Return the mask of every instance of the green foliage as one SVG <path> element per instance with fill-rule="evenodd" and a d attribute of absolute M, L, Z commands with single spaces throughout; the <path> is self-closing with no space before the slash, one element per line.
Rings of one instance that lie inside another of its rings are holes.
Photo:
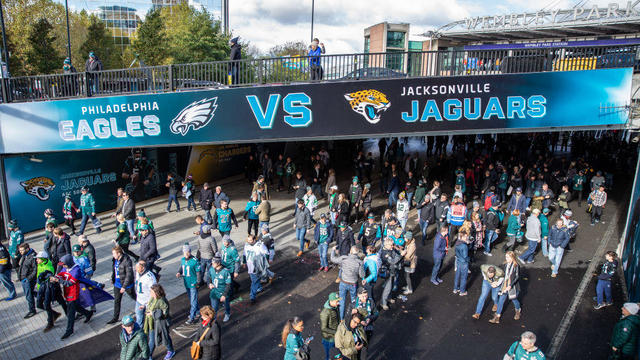
<path fill-rule="evenodd" d="M 60 66 L 62 59 L 57 50 L 53 45 L 56 39 L 52 32 L 53 28 L 46 18 L 41 18 L 33 25 L 28 38 L 29 47 L 26 54 L 26 60 L 32 74 L 46 74 L 51 73 Z"/>
<path fill-rule="evenodd" d="M 104 69 L 118 68 L 122 67 L 120 53 L 116 48 L 111 35 L 103 22 L 94 15 L 90 15 L 87 37 L 83 44 L 80 47 L 80 53 L 83 54 L 82 63 L 88 58 L 88 54 L 93 51 L 101 61 Z M 85 69 L 82 65 L 78 70 Z M 79 62 L 76 59 L 76 64 Z"/>
<path fill-rule="evenodd" d="M 288 41 L 283 44 L 277 45 L 271 48 L 268 53 L 272 57 L 294 56 L 307 55 L 308 53 L 308 46 L 302 41 Z"/>
<path fill-rule="evenodd" d="M 143 61 L 145 65 L 150 66 L 160 65 L 164 64 L 168 56 L 169 45 L 164 30 L 164 24 L 160 10 L 150 10 L 145 19 L 138 27 L 135 37 L 132 42 L 132 48 L 134 53 L 138 55 L 139 59 Z"/>
<path fill-rule="evenodd" d="M 164 21 L 164 31 L 169 45 L 168 58 L 165 63 L 184 63 L 214 61 L 227 59 L 229 55 L 228 39 L 221 31 L 219 22 L 213 20 L 208 12 L 195 9 L 184 2 L 170 8 L 168 7 L 162 9 L 161 16 Z"/>

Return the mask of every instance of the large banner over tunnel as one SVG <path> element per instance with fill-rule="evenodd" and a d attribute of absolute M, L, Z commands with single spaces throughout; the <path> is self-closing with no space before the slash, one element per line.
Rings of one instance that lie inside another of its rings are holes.
<path fill-rule="evenodd" d="M 461 131 L 616 125 L 627 123 L 633 73 L 631 68 L 564 72 L 342 82 L 213 90 L 173 93 L 108 97 L 0 105 L 0 132 L 2 139 L 0 153 L 18 153 L 191 144 L 207 144 L 275 140 L 373 136 L 435 131 Z"/>

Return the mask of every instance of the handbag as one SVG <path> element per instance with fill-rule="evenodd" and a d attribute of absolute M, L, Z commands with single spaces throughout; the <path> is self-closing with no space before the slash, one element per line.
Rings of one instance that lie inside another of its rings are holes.
<path fill-rule="evenodd" d="M 298 351 L 295 355 L 295 359 L 298 360 L 309 360 L 310 358 L 310 349 L 308 344 L 305 344 L 301 346 Z"/>
<path fill-rule="evenodd" d="M 207 327 L 207 328 L 203 333 L 200 338 L 197 342 L 192 342 L 191 349 L 191 357 L 195 360 L 199 360 L 202 356 L 202 348 L 200 344 L 200 343 L 203 339 L 211 327 Z"/>
<path fill-rule="evenodd" d="M 93 225 L 95 228 L 99 228 L 103 226 L 103 224 L 102 224 L 100 219 L 96 217 L 94 217 L 96 218 L 92 220 Z"/>

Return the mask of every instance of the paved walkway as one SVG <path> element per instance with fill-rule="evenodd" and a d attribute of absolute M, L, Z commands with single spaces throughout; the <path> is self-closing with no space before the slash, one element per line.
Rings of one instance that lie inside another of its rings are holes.
<path fill-rule="evenodd" d="M 76 322 L 74 335 L 62 342 L 60 338 L 65 332 L 66 320 L 64 316 L 58 319 L 55 328 L 46 334 L 42 331 L 46 324 L 46 312 L 38 309 L 37 315 L 27 320 L 22 317 L 29 311 L 21 288 L 13 272 L 12 277 L 19 297 L 9 302 L 0 302 L 0 318 L 2 322 L 0 329 L 0 359 L 30 359 L 100 334 L 117 325 L 105 325 L 112 318 L 113 302 L 106 302 L 97 305 L 97 311 L 89 324 L 84 324 L 82 320 Z M 166 201 L 163 197 L 146 201 L 137 205 L 137 209 L 143 208 L 153 222 L 156 229 L 158 251 L 162 257 L 157 264 L 163 268 L 161 282 L 167 293 L 167 299 L 173 299 L 185 292 L 182 281 L 174 276 L 182 256 L 181 247 L 187 240 L 194 250 L 197 246 L 193 232 L 197 229 L 194 218 L 196 214 L 204 214 L 199 210 L 195 212 L 185 211 L 186 201 L 181 199 L 182 212 L 165 213 Z M 97 267 L 93 280 L 107 284 L 105 290 L 112 293 L 113 289 L 111 282 L 111 250 L 115 236 L 115 222 L 110 216 L 111 212 L 98 214 L 104 225 L 102 234 L 97 234 L 90 224 L 85 232 L 96 249 Z M 298 245 L 290 225 L 293 201 L 293 194 L 273 192 L 272 208 L 271 231 L 277 241 L 278 253 L 286 252 L 292 256 Z M 248 182 L 236 177 L 217 182 L 231 199 L 231 206 L 239 220 L 239 229 L 232 229 L 231 236 L 241 252 L 244 243 L 247 225 L 242 216 L 251 188 Z M 43 230 L 26 234 L 24 239 L 37 251 L 42 251 L 44 238 Z M 134 310 L 135 304 L 128 296 L 123 297 L 121 316 Z M 6 297 L 6 291 L 0 286 L 0 298 Z M 39 213 L 35 220 L 44 224 L 44 220 Z M 138 253 L 139 245 L 131 246 L 132 251 Z M 77 241 L 77 236 L 72 236 L 72 244 Z M 220 238 L 216 231 L 216 238 L 220 245 Z M 326 208 L 326 200 L 320 203 Z"/>

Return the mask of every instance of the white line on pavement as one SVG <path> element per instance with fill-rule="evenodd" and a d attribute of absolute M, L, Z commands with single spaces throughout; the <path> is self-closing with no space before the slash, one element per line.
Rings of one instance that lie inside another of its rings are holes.
<path fill-rule="evenodd" d="M 545 357 L 550 360 L 556 360 L 568 332 L 575 317 L 575 315 L 590 282 L 597 265 L 604 254 L 609 241 L 613 236 L 618 219 L 619 212 L 617 209 L 610 221 L 609 225 L 578 287 L 570 305 L 563 317 L 553 337 Z"/>

